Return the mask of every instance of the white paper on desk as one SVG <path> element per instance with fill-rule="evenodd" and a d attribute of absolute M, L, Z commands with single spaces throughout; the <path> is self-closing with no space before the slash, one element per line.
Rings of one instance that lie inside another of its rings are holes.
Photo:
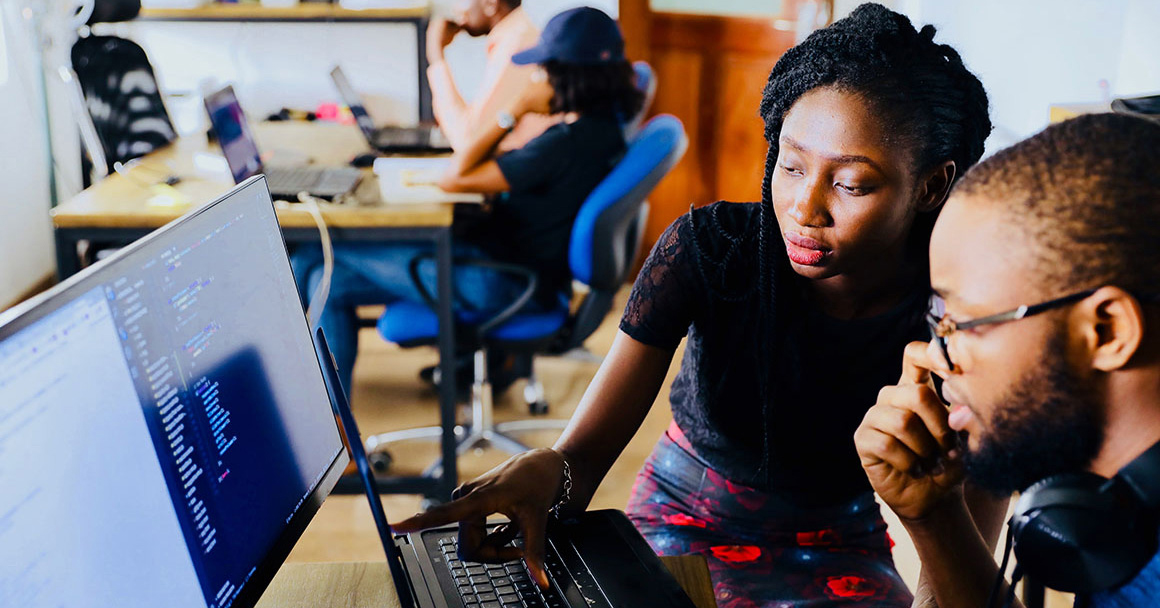
<path fill-rule="evenodd" d="M 436 185 L 447 167 L 449 157 L 384 157 L 374 160 L 374 171 L 377 175 L 384 204 L 442 203 L 447 202 L 483 203 L 483 195 L 473 193 L 447 193 Z"/>

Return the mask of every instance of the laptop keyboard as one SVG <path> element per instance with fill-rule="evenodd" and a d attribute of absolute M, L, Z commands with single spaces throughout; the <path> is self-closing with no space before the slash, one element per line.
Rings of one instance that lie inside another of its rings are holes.
<path fill-rule="evenodd" d="M 488 564 L 459 560 L 456 537 L 450 536 L 439 539 L 439 548 L 456 586 L 458 593 L 466 608 L 565 608 L 570 605 L 553 589 L 542 591 L 531 578 L 522 559 L 498 564 Z M 567 575 L 561 561 L 550 551 L 546 560 L 549 578 L 557 580 L 566 580 Z"/>
<path fill-rule="evenodd" d="M 321 171 L 315 168 L 302 168 L 287 168 L 267 169 L 267 173 L 269 180 L 276 183 L 280 188 L 284 188 L 290 191 L 306 190 L 308 191 L 321 179 Z"/>
<path fill-rule="evenodd" d="M 330 168 L 324 169 L 308 167 L 287 167 L 285 168 L 268 168 L 266 172 L 269 180 L 271 189 L 280 192 L 294 192 L 305 191 L 315 193 L 343 192 L 351 189 L 357 183 L 361 176 L 361 172 L 357 169 L 351 168 Z"/>

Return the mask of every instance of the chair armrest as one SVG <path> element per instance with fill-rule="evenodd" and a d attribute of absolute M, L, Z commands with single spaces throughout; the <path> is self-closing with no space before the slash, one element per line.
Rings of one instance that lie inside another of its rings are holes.
<path fill-rule="evenodd" d="M 519 296 L 509 305 L 494 315 L 474 327 L 480 342 L 491 329 L 507 321 L 530 301 L 538 285 L 538 275 L 535 271 L 523 266 L 480 258 L 453 258 L 453 265 L 475 266 L 523 277 L 528 283 Z M 429 292 L 419 277 L 419 264 L 423 259 L 435 259 L 434 253 L 423 253 L 413 257 L 409 264 L 408 271 L 412 281 L 426 305 L 434 310 L 438 309 L 437 299 Z"/>

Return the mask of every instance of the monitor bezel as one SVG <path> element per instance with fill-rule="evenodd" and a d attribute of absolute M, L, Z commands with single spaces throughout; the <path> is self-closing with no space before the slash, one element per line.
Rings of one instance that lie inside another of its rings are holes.
<path fill-rule="evenodd" d="M 45 292 L 0 314 L 0 342 L 48 315 L 92 288 L 92 278 L 106 269 L 150 244 L 227 199 L 248 188 L 261 188 L 265 190 L 267 203 L 274 209 L 264 175 L 257 175 L 242 182 L 219 197 L 166 224 Z M 288 555 L 335 486 L 349 462 L 349 454 L 342 442 L 342 434 L 335 419 L 335 436 L 338 441 L 338 451 L 317 484 L 305 496 L 300 507 L 291 518 L 234 599 L 231 608 L 252 608 L 272 581 Z M 315 356 L 314 365 L 323 386 L 328 386 L 321 364 Z M 303 328 L 309 332 L 309 322 L 303 311 Z M 279 230 L 279 235 L 285 248 L 285 235 Z M 325 403 L 330 406 L 329 395 L 324 395 Z"/>

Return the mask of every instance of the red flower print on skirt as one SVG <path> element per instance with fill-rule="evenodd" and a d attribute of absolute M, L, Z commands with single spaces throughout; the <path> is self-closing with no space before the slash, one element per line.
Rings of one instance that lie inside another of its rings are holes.
<path fill-rule="evenodd" d="M 715 558 L 728 563 L 739 563 L 752 562 L 758 559 L 762 553 L 760 547 L 745 545 L 725 545 L 723 546 L 711 546 L 710 551 Z"/>
<path fill-rule="evenodd" d="M 880 584 L 875 581 L 856 576 L 828 577 L 826 584 L 826 593 L 833 598 L 853 598 L 862 599 L 876 596 L 881 590 Z"/>
<path fill-rule="evenodd" d="M 801 532 L 796 533 L 796 544 L 803 547 L 810 546 L 834 546 L 841 543 L 840 535 L 834 529 L 824 529 L 819 531 Z"/>
<path fill-rule="evenodd" d="M 684 526 L 691 526 L 701 528 L 706 528 L 707 526 L 706 522 L 691 516 L 681 513 L 680 513 L 662 515 L 663 521 L 671 525 Z"/>

